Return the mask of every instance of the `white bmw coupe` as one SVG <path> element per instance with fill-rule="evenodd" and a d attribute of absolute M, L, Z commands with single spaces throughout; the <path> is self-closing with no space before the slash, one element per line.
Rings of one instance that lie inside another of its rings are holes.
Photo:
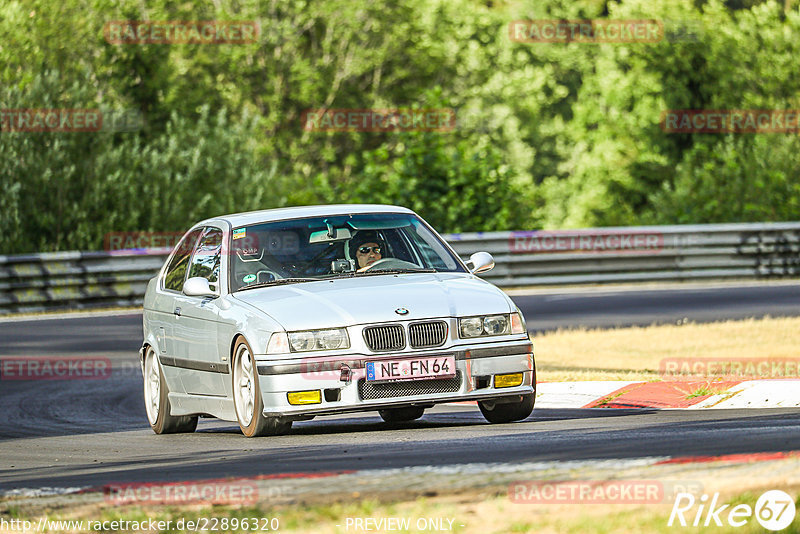
<path fill-rule="evenodd" d="M 195 431 L 199 415 L 237 422 L 247 437 L 286 433 L 294 421 L 347 412 L 377 411 L 387 423 L 420 419 L 426 409 L 438 403 L 474 400 L 489 423 L 505 423 L 525 419 L 533 411 L 536 381 L 533 352 L 522 314 L 506 294 L 475 275 L 495 266 L 490 254 L 477 251 L 466 263 L 413 211 L 400 207 L 377 205 L 335 205 L 268 210 L 217 217 L 198 223 L 186 233 L 147 288 L 143 308 L 144 341 L 140 351 L 147 417 L 156 434 Z"/>

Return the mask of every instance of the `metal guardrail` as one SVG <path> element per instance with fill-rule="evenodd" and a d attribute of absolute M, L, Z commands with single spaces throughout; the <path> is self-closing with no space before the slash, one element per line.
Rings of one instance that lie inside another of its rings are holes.
<path fill-rule="evenodd" d="M 649 281 L 679 281 L 703 279 L 744 278 L 756 279 L 800 276 L 800 222 L 781 223 L 751 223 L 600 228 L 580 230 L 454 234 L 446 237 L 454 248 L 463 258 L 476 250 L 485 250 L 494 256 L 497 266 L 484 277 L 499 286 L 518 286 Z"/>
<path fill-rule="evenodd" d="M 496 267 L 482 277 L 501 287 L 567 284 L 738 278 L 759 279 L 800 276 L 800 222 L 600 228 L 577 230 L 502 232 L 451 234 L 444 236 L 462 258 L 466 259 L 475 251 L 488 251 L 495 257 Z M 0 256 L 0 314 L 65 309 L 140 305 L 148 280 L 159 270 L 166 257 L 162 249 L 156 253 L 123 255 L 113 252 L 71 252 Z"/>

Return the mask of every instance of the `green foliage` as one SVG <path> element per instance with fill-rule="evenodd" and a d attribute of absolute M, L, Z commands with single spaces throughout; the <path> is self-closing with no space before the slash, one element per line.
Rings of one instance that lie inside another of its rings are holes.
<path fill-rule="evenodd" d="M 3 162 L 0 249 L 17 252 L 100 248 L 107 232 L 183 230 L 198 220 L 228 212 L 284 205 L 275 167 L 257 162 L 255 119 L 244 116 L 232 123 L 223 109 L 213 116 L 205 106 L 193 121 L 173 114 L 162 133 L 140 134 L 132 132 L 2 132 L 0 158 Z M 11 109 L 30 107 L 26 104 L 34 100 L 44 108 L 104 109 L 103 102 L 91 103 L 87 84 L 78 83 L 64 90 L 59 87 L 56 73 L 50 72 L 34 78 L 24 93 L 8 88 L 2 94 Z"/>
<path fill-rule="evenodd" d="M 525 207 L 513 183 L 509 167 L 503 163 L 501 154 L 490 144 L 474 147 L 467 141 L 454 142 L 439 133 L 411 133 L 400 135 L 398 139 L 365 155 L 366 162 L 361 179 L 352 190 L 352 201 L 403 205 L 415 210 L 436 228 L 446 228 L 453 232 L 501 230 L 514 227 L 524 216 Z"/>
<path fill-rule="evenodd" d="M 723 222 L 746 222 L 796 220 L 800 211 L 800 159 L 800 138 L 783 134 L 729 135 L 714 144 L 698 143 L 685 155 L 685 159 L 677 166 L 673 187 L 652 192 L 653 205 L 659 208 L 660 212 L 647 214 L 646 222 L 661 223 L 666 222 L 689 223 L 699 220 Z"/>
<path fill-rule="evenodd" d="M 800 167 L 797 134 L 670 134 L 660 128 L 661 113 L 671 109 L 800 109 L 800 79 L 794 73 L 800 51 L 800 8 L 784 2 L 663 0 L 482 2 L 477 0 L 403 0 L 362 3 L 345 0 L 225 0 L 185 2 L 170 0 L 9 0 L 0 4 L 0 108 L 138 109 L 146 120 L 139 131 L 72 133 L 0 131 L 0 253 L 99 248 L 107 231 L 180 231 L 201 218 L 231 212 L 291 205 L 339 202 L 382 202 L 407 205 L 444 232 L 653 223 L 658 224 L 797 219 L 800 208 Z M 516 43 L 508 37 L 510 20 L 550 18 L 656 19 L 662 21 L 668 38 L 654 44 Z M 105 42 L 103 25 L 116 20 L 212 20 L 257 20 L 262 28 L 258 42 L 238 45 L 122 45 Z M 302 112 L 322 108 L 399 108 L 455 108 L 458 126 L 451 132 L 314 132 L 303 130 Z"/>

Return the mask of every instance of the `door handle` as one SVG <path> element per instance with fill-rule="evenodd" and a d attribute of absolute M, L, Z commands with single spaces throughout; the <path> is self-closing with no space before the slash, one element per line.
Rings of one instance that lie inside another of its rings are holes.
<path fill-rule="evenodd" d="M 176 307 L 174 311 L 174 315 L 179 316 L 181 316 L 181 309 L 180 307 Z"/>

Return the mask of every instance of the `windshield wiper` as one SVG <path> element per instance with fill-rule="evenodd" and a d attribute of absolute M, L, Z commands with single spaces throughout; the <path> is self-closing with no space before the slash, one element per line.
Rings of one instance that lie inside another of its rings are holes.
<path fill-rule="evenodd" d="M 298 283 L 305 282 L 318 281 L 321 279 L 315 278 L 283 278 L 267 282 L 252 284 L 241 287 L 238 291 L 246 290 L 290 283 Z"/>

